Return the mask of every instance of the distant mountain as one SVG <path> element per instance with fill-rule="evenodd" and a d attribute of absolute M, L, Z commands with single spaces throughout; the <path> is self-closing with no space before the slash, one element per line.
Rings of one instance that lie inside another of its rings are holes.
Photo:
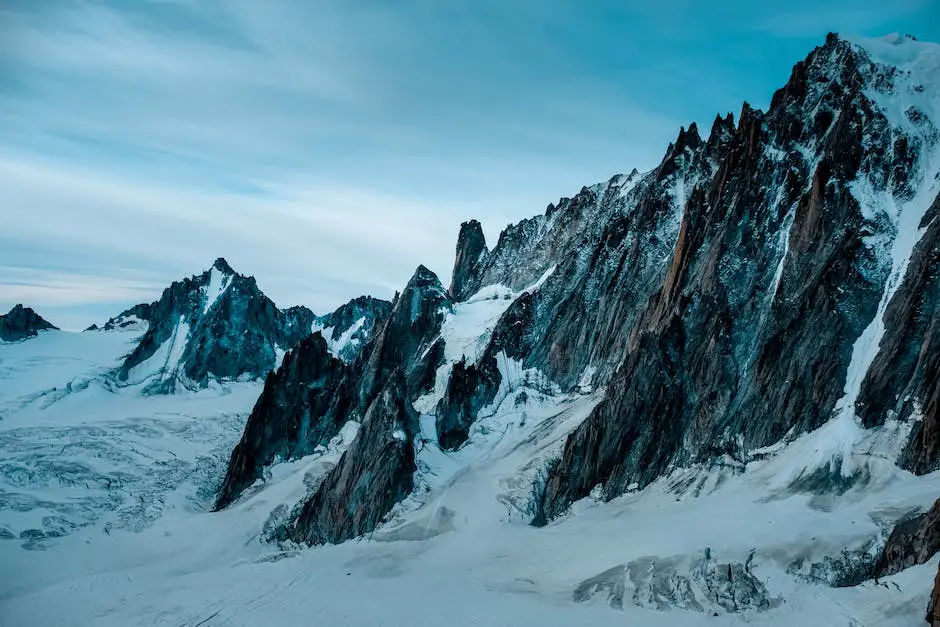
<path fill-rule="evenodd" d="M 370 336 L 375 325 L 384 319 L 391 307 L 391 303 L 365 296 L 355 299 L 326 315 L 318 316 L 306 307 L 297 306 L 282 310 L 260 290 L 254 278 L 236 273 L 225 260 L 219 258 L 208 271 L 170 284 L 156 303 L 137 305 L 112 318 L 101 327 L 93 326 L 88 331 L 132 330 L 143 333 L 139 343 L 117 370 L 118 380 L 128 384 L 143 384 L 145 394 L 170 394 L 179 389 L 205 387 L 210 380 L 253 379 L 263 378 L 278 365 L 284 353 L 314 331 L 322 330 L 327 339 L 328 349 L 342 359 L 350 362 Z"/>
<path fill-rule="evenodd" d="M 37 314 L 33 309 L 25 307 L 21 303 L 12 308 L 6 315 L 0 315 L 0 340 L 8 342 L 18 341 L 37 336 L 40 331 L 47 330 L 57 330 L 57 328 Z"/>
<path fill-rule="evenodd" d="M 91 325 L 85 331 L 97 331 L 102 330 L 106 331 L 121 330 L 138 330 L 143 324 L 144 328 L 149 323 L 153 308 L 153 304 L 146 303 L 137 305 L 108 320 L 104 325 L 100 327 L 96 324 Z"/>
<path fill-rule="evenodd" d="M 392 307 L 391 302 L 367 296 L 360 296 L 341 306 L 331 313 L 315 317 L 313 331 L 321 331 L 331 352 L 347 363 L 351 363 L 371 337 L 377 324 L 383 322 L 388 316 Z"/>

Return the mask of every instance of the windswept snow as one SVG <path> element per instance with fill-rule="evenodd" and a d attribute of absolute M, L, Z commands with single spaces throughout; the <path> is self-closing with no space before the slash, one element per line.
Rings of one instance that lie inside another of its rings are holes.
<path fill-rule="evenodd" d="M 205 303 L 203 311 L 204 316 L 212 307 L 226 290 L 231 280 L 231 275 L 224 273 L 213 266 L 210 271 L 210 280 L 205 290 Z"/>
<path fill-rule="evenodd" d="M 595 395 L 563 396 L 520 385 L 498 402 L 465 448 L 435 460 L 436 477 L 424 471 L 418 492 L 394 512 L 391 521 L 364 540 L 306 550 L 274 542 L 290 514 L 333 465 L 356 432 L 351 422 L 329 447 L 303 459 L 277 465 L 230 510 L 208 514 L 185 479 L 175 490 L 146 494 L 147 504 L 157 504 L 144 526 L 104 526 L 103 518 L 25 551 L 19 539 L 0 541 L 0 615 L 14 625 L 184 625 L 253 626 L 261 624 L 429 625 L 571 625 L 864 625 L 911 626 L 919 624 L 937 562 L 912 568 L 881 583 L 840 590 L 806 582 L 796 574 L 796 564 L 814 562 L 882 536 L 888 522 L 935 499 L 937 476 L 917 478 L 895 468 L 882 484 L 854 490 L 820 505 L 816 495 L 775 491 L 770 480 L 781 468 L 798 466 L 806 451 L 801 447 L 783 448 L 769 459 L 749 462 L 747 474 L 734 466 L 687 469 L 607 504 L 588 499 L 576 503 L 568 516 L 540 530 L 526 524 L 540 470 L 599 399 Z M 705 598 L 690 564 L 708 555 L 717 564 L 744 563 L 778 605 L 731 615 Z M 114 453 L 129 453 L 147 443 L 168 446 L 180 459 L 171 463 L 191 463 L 199 449 L 182 445 L 166 431 L 157 439 L 143 440 L 126 420 L 127 435 L 109 440 Z M 210 404 L 188 394 L 174 422 L 214 423 Z M 622 572 L 622 608 L 613 609 L 607 591 L 582 585 L 610 572 Z M 692 583 L 689 591 L 709 612 L 678 608 L 670 591 L 683 586 L 684 576 Z M 131 399 L 112 395 L 113 410 Z M 89 399 L 105 412 L 108 398 Z M 61 421 L 75 412 L 61 411 Z"/>

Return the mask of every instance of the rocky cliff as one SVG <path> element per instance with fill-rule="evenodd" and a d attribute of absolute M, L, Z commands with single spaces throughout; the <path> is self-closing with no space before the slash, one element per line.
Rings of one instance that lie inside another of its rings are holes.
<path fill-rule="evenodd" d="M 40 331 L 47 330 L 56 330 L 57 328 L 37 314 L 33 309 L 25 307 L 21 303 L 12 308 L 6 315 L 0 315 L 0 341 L 11 342 L 22 340 L 37 336 Z"/>
<path fill-rule="evenodd" d="M 909 40 L 871 42 L 867 47 L 832 36 L 793 70 L 789 83 L 775 94 L 767 113 L 745 107 L 732 137 L 719 143 L 711 176 L 700 177 L 683 202 L 681 224 L 664 277 L 628 333 L 623 363 L 609 385 L 607 397 L 571 436 L 548 481 L 542 500 L 543 515 L 551 519 L 600 484 L 607 499 L 621 494 L 631 485 L 645 486 L 676 464 L 686 465 L 725 453 L 746 459 L 747 452 L 818 427 L 837 415 L 852 421 L 857 410 L 868 425 L 911 417 L 914 406 L 928 413 L 936 379 L 920 380 L 935 367 L 931 345 L 937 298 L 929 292 L 938 272 L 933 243 L 919 235 L 932 220 L 930 208 L 937 196 L 937 132 L 927 100 L 916 99 L 898 116 L 894 100 L 925 93 L 925 77 L 906 66 L 918 67 L 919 59 L 936 51 Z M 932 417 L 926 416 L 901 461 L 920 471 L 932 469 Z M 898 363 L 887 379 L 871 364 Z M 708 143 L 686 137 L 684 142 L 699 154 Z M 884 59 L 903 59 L 901 67 Z"/>
<path fill-rule="evenodd" d="M 292 529 L 291 537 L 296 541 L 312 544 L 336 543 L 371 532 L 388 512 L 411 491 L 416 468 L 414 443 L 418 430 L 418 417 L 410 402 L 405 377 L 400 369 L 391 373 L 364 417 L 360 431 L 337 465 L 329 473 L 314 494 L 304 505 Z"/>
<path fill-rule="evenodd" d="M 355 407 L 355 396 L 347 381 L 348 366 L 331 354 L 320 332 L 306 338 L 287 354 L 278 370 L 268 374 L 264 388 L 250 415 L 241 439 L 232 452 L 226 475 L 216 499 L 216 509 L 224 508 L 261 475 L 263 468 L 279 458 L 285 460 L 309 454 L 319 445 L 325 445 L 343 426 Z"/>

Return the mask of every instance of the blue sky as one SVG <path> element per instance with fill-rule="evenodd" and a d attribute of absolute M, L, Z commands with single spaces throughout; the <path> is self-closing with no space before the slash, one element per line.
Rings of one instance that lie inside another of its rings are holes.
<path fill-rule="evenodd" d="M 362 292 L 387 297 L 402 286 L 418 263 L 426 263 L 447 283 L 458 224 L 471 216 L 481 220 L 491 243 L 506 224 L 542 211 L 548 203 L 612 174 L 655 166 L 681 124 L 710 122 L 718 112 L 738 112 L 744 100 L 763 107 L 799 61 L 831 31 L 871 37 L 901 30 L 926 40 L 940 41 L 940 3 L 935 0 L 739 2 L 553 0 L 398 1 L 116 0 L 109 2 L 6 0 L 0 6 L 0 291 L 0 310 L 22 300 L 62 326 L 77 328 L 106 318 L 133 303 L 154 300 L 169 281 L 200 271 L 222 255 L 239 271 L 257 276 L 260 286 L 281 306 L 305 304 L 323 312 Z"/>

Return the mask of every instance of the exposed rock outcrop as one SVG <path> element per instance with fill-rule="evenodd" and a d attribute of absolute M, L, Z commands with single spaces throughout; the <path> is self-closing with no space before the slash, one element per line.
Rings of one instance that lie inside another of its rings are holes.
<path fill-rule="evenodd" d="M 475 421 L 480 410 L 494 401 L 501 379 L 495 359 L 491 354 L 487 354 L 476 364 L 467 364 L 466 356 L 452 367 L 445 394 L 439 403 L 436 412 L 436 427 L 438 442 L 441 448 L 451 450 L 460 446 L 467 438 L 471 424 Z"/>
<path fill-rule="evenodd" d="M 246 488 L 261 476 L 263 468 L 279 458 L 285 460 L 309 454 L 319 445 L 325 445 L 340 429 L 354 410 L 356 398 L 347 378 L 349 369 L 342 361 L 330 354 L 326 342 L 319 332 L 303 340 L 285 356 L 283 363 L 277 371 L 268 374 L 264 389 L 248 419 L 242 438 L 233 450 L 223 483 L 218 494 L 215 506 L 217 510 L 226 507 Z"/>
<path fill-rule="evenodd" d="M 358 434 L 337 465 L 330 471 L 313 496 L 304 506 L 291 533 L 292 540 L 308 544 L 338 543 L 371 532 L 391 509 L 411 491 L 415 472 L 414 443 L 418 428 L 418 417 L 409 400 L 405 377 L 399 369 L 388 375 L 385 384 L 368 410 Z"/>
<path fill-rule="evenodd" d="M 328 343 L 319 332 L 302 342 L 285 356 L 283 366 L 268 378 L 264 389 L 249 419 L 241 441 L 233 452 L 216 504 L 217 510 L 225 507 L 262 474 L 263 468 L 275 460 L 299 457 L 312 452 L 316 446 L 328 442 L 348 420 L 364 421 L 359 436 L 368 441 L 349 448 L 347 464 L 366 464 L 369 460 L 358 460 L 357 455 L 373 453 L 378 445 L 369 439 L 386 437 L 377 419 L 373 427 L 366 428 L 367 418 L 380 393 L 388 388 L 391 376 L 397 380 L 390 390 L 407 398 L 407 411 L 413 412 L 410 402 L 434 386 L 436 370 L 443 359 L 443 343 L 439 338 L 442 323 L 452 304 L 437 276 L 421 265 L 383 317 L 374 318 L 375 331 L 349 364 L 331 354 Z M 387 511 L 371 511 L 375 507 L 385 507 L 386 501 L 379 494 L 365 500 L 363 520 L 380 519 Z M 332 321 L 341 326 L 366 310 L 355 304 L 334 316 Z M 326 537 L 349 532 L 350 526 L 327 533 L 328 519 L 318 518 L 318 533 Z M 362 301 L 362 305 L 381 314 L 384 307 L 380 302 Z M 384 480 L 377 476 L 371 485 L 382 490 Z M 308 516 L 313 516 L 319 505 L 308 505 Z M 366 485 L 354 493 L 358 497 L 371 488 Z M 351 491 L 333 498 L 346 498 L 355 495 Z"/>
<path fill-rule="evenodd" d="M 487 251 L 485 239 L 481 224 L 476 220 L 471 220 L 461 224 L 456 249 L 456 255 L 449 294 L 456 301 L 463 301 L 473 293 L 469 288 L 473 284 Z"/>
<path fill-rule="evenodd" d="M 892 575 L 913 566 L 928 562 L 940 549 L 940 499 L 928 511 L 919 515 L 906 517 L 897 523 L 887 540 L 879 558 L 875 564 L 874 577 L 884 577 Z"/>
<path fill-rule="evenodd" d="M 360 407 L 367 407 L 395 370 L 402 370 L 408 386 L 408 395 L 413 400 L 429 389 L 427 372 L 430 367 L 424 358 L 439 335 L 444 318 L 452 306 L 452 301 L 435 274 L 422 265 L 418 267 L 403 291 L 394 301 L 391 312 L 381 332 L 376 337 L 360 375 L 359 390 Z"/>
<path fill-rule="evenodd" d="M 25 307 L 21 304 L 17 304 L 6 315 L 0 315 L 0 341 L 13 342 L 22 340 L 37 336 L 40 331 L 49 330 L 57 330 L 57 328 L 37 314 L 33 309 Z"/>

